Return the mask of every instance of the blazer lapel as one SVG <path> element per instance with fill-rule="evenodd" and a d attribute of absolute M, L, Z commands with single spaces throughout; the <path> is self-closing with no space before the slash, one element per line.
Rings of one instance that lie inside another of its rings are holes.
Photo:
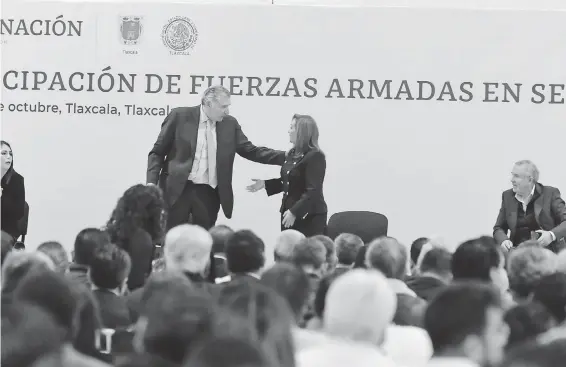
<path fill-rule="evenodd" d="M 540 224 L 539 219 L 542 210 L 544 197 L 543 198 L 542 189 L 539 184 L 537 184 L 535 189 L 538 194 L 538 196 L 534 203 L 534 209 L 536 221 Z"/>
<path fill-rule="evenodd" d="M 507 221 L 509 228 L 513 234 L 515 232 L 517 221 L 517 217 L 518 205 L 520 205 L 513 195 L 511 195 L 507 200 L 507 205 L 506 203 L 508 210 Z"/>
<path fill-rule="evenodd" d="M 189 121 L 187 125 L 187 129 L 188 135 L 190 138 L 191 157 L 194 158 L 196 153 L 197 141 L 198 135 L 198 131 L 200 120 L 200 107 L 198 107 L 193 114 L 193 119 Z"/>
<path fill-rule="evenodd" d="M 230 145 L 228 145 L 230 133 L 230 129 L 227 121 L 221 121 L 216 123 L 216 132 L 217 142 L 216 146 L 217 166 L 217 170 L 220 163 L 217 157 L 224 157 L 224 150 Z"/>

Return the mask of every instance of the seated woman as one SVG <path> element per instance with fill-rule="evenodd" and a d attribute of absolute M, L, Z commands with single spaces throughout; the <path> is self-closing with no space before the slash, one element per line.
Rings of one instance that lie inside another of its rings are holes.
<path fill-rule="evenodd" d="M 106 229 L 112 242 L 123 249 L 131 256 L 131 268 L 127 283 L 129 291 L 134 290 L 143 286 L 152 269 L 152 263 L 156 244 L 161 243 L 164 234 L 165 224 L 165 204 L 161 190 L 158 186 L 138 184 L 129 188 L 119 200 L 107 224 Z"/>
<path fill-rule="evenodd" d="M 282 204 L 280 209 L 281 215 L 281 230 L 292 228 L 302 233 L 308 237 L 326 233 L 327 223 L 327 205 L 324 199 L 323 186 L 326 168 L 326 159 L 318 144 L 319 131 L 315 120 L 310 116 L 297 114 L 293 116 L 289 131 L 290 141 L 294 147 L 289 151 L 281 170 L 281 177 L 264 181 L 255 179 L 253 184 L 247 187 L 248 191 L 255 192 L 265 188 L 268 196 L 283 192 Z"/>
<path fill-rule="evenodd" d="M 1 207 L 1 230 L 12 236 L 15 242 L 21 234 L 18 227 L 18 222 L 24 216 L 25 200 L 25 195 L 24 178 L 13 169 L 13 153 L 10 144 L 3 140 L 0 142 L 1 146 Z"/>

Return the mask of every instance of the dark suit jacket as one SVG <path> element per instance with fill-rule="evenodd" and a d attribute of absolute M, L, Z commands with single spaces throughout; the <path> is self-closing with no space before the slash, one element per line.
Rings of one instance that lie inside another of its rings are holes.
<path fill-rule="evenodd" d="M 268 196 L 284 192 L 280 211 L 282 213 L 289 209 L 298 219 L 304 218 L 308 214 L 318 214 L 327 213 L 327 205 L 324 198 L 323 191 L 323 185 L 326 168 L 326 161 L 325 156 L 321 151 L 312 149 L 302 156 L 294 159 L 292 154 L 288 154 L 285 162 L 282 167 L 280 178 L 267 180 L 265 182 L 265 188 Z"/>
<path fill-rule="evenodd" d="M 173 109 L 163 122 L 160 133 L 148 157 L 147 182 L 157 184 L 163 189 L 167 203 L 171 205 L 178 199 L 184 188 L 192 167 L 197 143 L 198 126 L 200 119 L 200 106 L 193 107 L 182 107 Z M 231 219 L 233 208 L 233 197 L 232 182 L 233 164 L 236 152 L 245 159 L 260 163 L 274 165 L 282 165 L 285 158 L 285 152 L 253 145 L 242 131 L 241 127 L 233 116 L 228 116 L 216 125 L 217 141 L 217 165 L 218 191 L 221 204 L 226 217 Z"/>
<path fill-rule="evenodd" d="M 556 242 L 550 245 L 555 245 L 558 243 L 563 243 L 566 237 L 566 206 L 564 201 L 560 195 L 560 191 L 556 188 L 537 183 L 535 189 L 539 193 L 539 197 L 534 201 L 534 211 L 537 222 L 541 228 L 546 231 L 552 231 L 556 237 Z M 502 205 L 493 230 L 493 235 L 498 244 L 510 238 L 506 235 L 510 230 L 512 239 L 516 229 L 518 205 L 522 205 L 516 200 L 514 191 L 510 189 L 502 193 Z"/>
<path fill-rule="evenodd" d="M 113 329 L 129 327 L 133 323 L 130 315 L 130 311 L 125 297 L 119 296 L 107 290 L 101 290 L 97 289 L 92 292 L 98 303 L 103 327 Z"/>
<path fill-rule="evenodd" d="M 25 195 L 24 178 L 14 170 L 9 170 L 1 180 L 2 193 L 1 200 L 1 229 L 8 233 L 16 239 L 19 237 L 18 221 L 23 217 L 25 205 Z"/>

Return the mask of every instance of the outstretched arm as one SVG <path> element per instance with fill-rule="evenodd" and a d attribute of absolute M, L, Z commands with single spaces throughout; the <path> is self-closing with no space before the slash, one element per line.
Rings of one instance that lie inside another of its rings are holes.
<path fill-rule="evenodd" d="M 236 152 L 241 156 L 246 159 L 259 163 L 271 165 L 277 165 L 282 166 L 285 161 L 285 152 L 264 147 L 259 147 L 250 142 L 242 130 L 240 125 L 236 121 Z"/>

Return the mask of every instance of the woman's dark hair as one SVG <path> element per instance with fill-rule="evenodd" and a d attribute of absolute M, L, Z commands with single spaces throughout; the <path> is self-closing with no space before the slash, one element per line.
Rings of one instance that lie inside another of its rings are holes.
<path fill-rule="evenodd" d="M 129 188 L 119 200 L 107 224 L 106 230 L 110 236 L 112 242 L 118 246 L 129 252 L 129 240 L 136 231 L 141 229 L 149 233 L 149 234 L 154 241 L 161 240 L 164 233 L 165 223 L 165 204 L 161 189 L 156 186 L 150 185 L 137 184 Z"/>
<path fill-rule="evenodd" d="M 300 154 L 304 154 L 308 151 L 312 149 L 320 150 L 318 141 L 319 137 L 319 132 L 317 124 L 315 119 L 308 115 L 304 115 L 296 114 L 291 118 L 295 121 L 296 127 L 295 127 L 297 136 L 294 149 L 296 153 Z"/>
<path fill-rule="evenodd" d="M 74 315 L 74 329 L 72 339 L 72 343 L 74 348 L 81 353 L 101 360 L 104 360 L 96 347 L 96 331 L 102 327 L 101 318 L 97 302 L 92 292 L 81 284 L 73 283 L 71 287 L 77 301 L 76 308 Z"/>
<path fill-rule="evenodd" d="M 12 152 L 12 162 L 9 169 L 8 169 L 6 173 L 2 179 L 3 183 L 6 184 L 9 182 L 12 176 L 12 172 L 14 171 L 13 166 L 14 166 L 13 151 L 12 147 L 11 146 L 8 142 L 4 140 L 0 140 L 0 149 L 2 145 L 9 147 Z"/>

